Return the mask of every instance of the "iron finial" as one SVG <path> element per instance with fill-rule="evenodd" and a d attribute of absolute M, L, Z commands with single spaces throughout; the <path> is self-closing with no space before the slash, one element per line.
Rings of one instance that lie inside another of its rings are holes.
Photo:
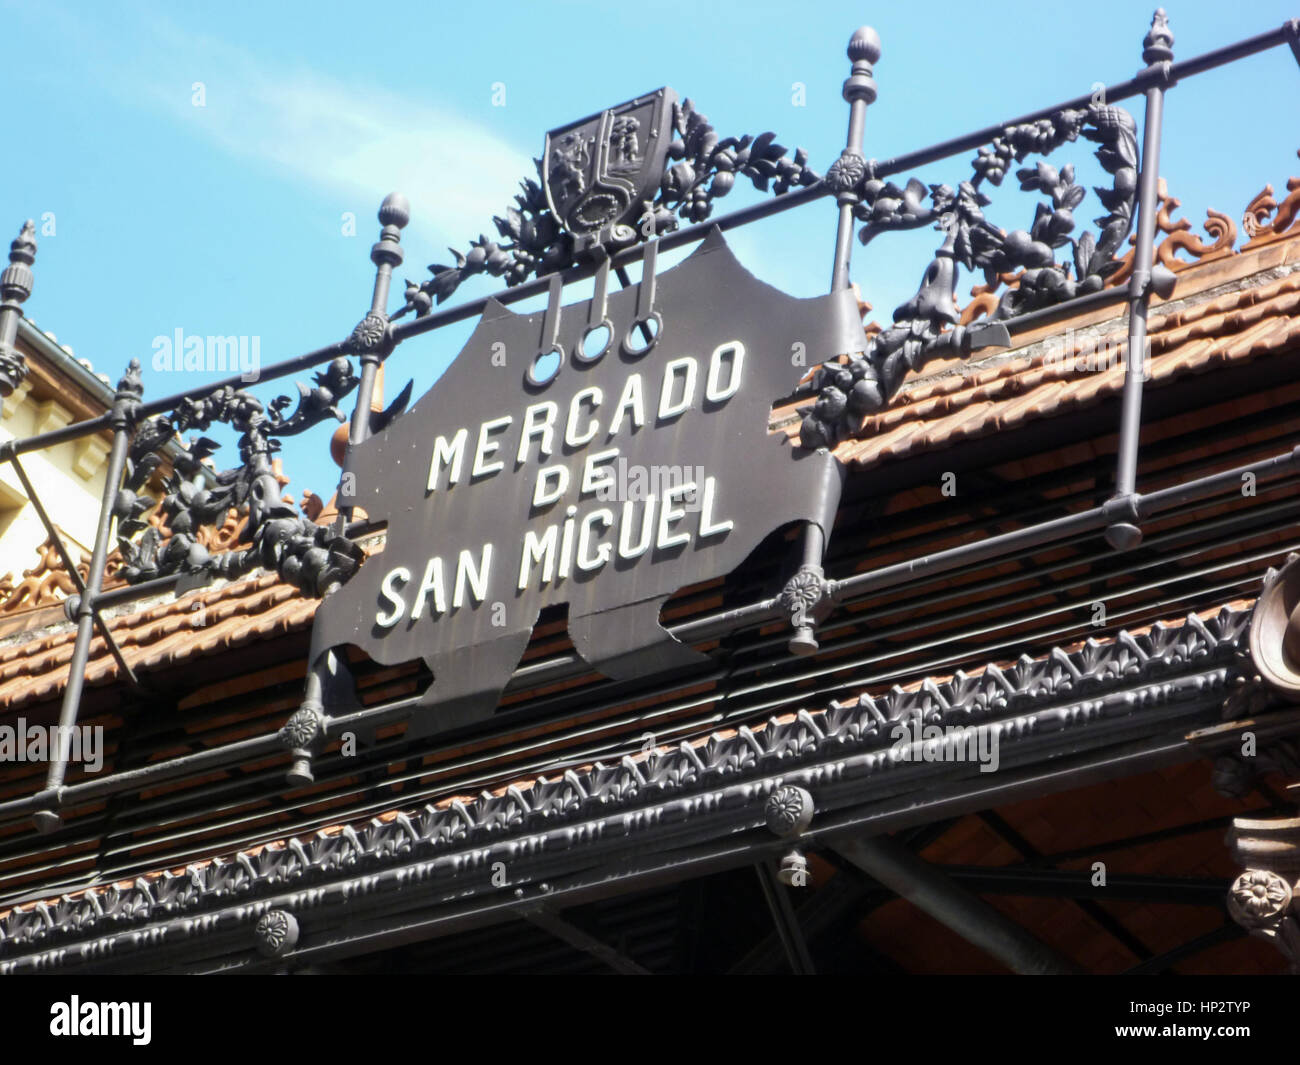
<path fill-rule="evenodd" d="M 34 282 L 31 266 L 34 262 L 37 248 L 34 222 L 29 219 L 22 225 L 19 236 L 11 243 L 8 266 L 0 274 L 0 396 L 9 397 L 26 375 L 27 369 L 24 358 L 14 345 L 17 333 L 18 321 L 22 316 L 21 306 L 31 294 Z"/>
<path fill-rule="evenodd" d="M 1154 13 L 1149 31 L 1144 40 L 1143 61 L 1149 65 L 1172 61 L 1174 36 L 1170 28 L 1165 10 L 1159 7 Z"/>
<path fill-rule="evenodd" d="M 410 217 L 410 206 L 408 198 L 399 192 L 391 192 L 383 201 L 378 213 L 378 220 L 385 226 L 392 225 L 402 230 L 409 223 Z"/>
<path fill-rule="evenodd" d="M 394 192 L 386 196 L 378 210 L 378 218 L 383 227 L 379 242 L 372 246 L 371 259 L 376 266 L 386 266 L 392 268 L 400 265 L 405 257 L 400 243 L 401 231 L 408 223 L 410 218 L 410 205 L 406 197 L 400 193 Z M 387 281 L 383 286 L 383 296 L 387 296 Z M 382 311 L 381 307 L 372 307 L 372 312 Z"/>
<path fill-rule="evenodd" d="M 877 94 L 877 87 L 873 77 L 873 64 L 879 60 L 882 51 L 880 37 L 871 26 L 862 26 L 852 35 L 846 52 L 853 64 L 851 75 L 844 83 L 842 93 L 845 100 L 851 104 L 859 98 L 869 104 L 875 101 Z"/>
<path fill-rule="evenodd" d="M 33 220 L 27 219 L 21 228 L 19 236 L 11 244 L 11 249 L 9 257 L 11 263 L 22 262 L 30 266 L 34 261 L 37 245 L 35 238 L 35 228 Z"/>
<path fill-rule="evenodd" d="M 863 61 L 871 65 L 880 60 L 882 52 L 881 40 L 874 28 L 865 25 L 858 28 L 851 37 L 847 50 L 848 58 L 853 62 Z"/>

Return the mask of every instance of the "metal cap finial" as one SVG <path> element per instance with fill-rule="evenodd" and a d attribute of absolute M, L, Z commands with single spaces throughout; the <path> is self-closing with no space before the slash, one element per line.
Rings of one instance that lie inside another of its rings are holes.
<path fill-rule="evenodd" d="M 28 219 L 21 228 L 19 236 L 12 242 L 9 258 L 11 262 L 23 262 L 30 265 L 34 262 L 37 245 L 35 238 L 35 229 L 33 220 Z"/>
<path fill-rule="evenodd" d="M 1143 61 L 1149 65 L 1159 63 L 1172 61 L 1174 36 L 1170 28 L 1165 10 L 1159 7 L 1154 13 L 1150 29 L 1144 40 Z"/>
<path fill-rule="evenodd" d="M 410 206 L 408 198 L 399 192 L 392 192 L 384 199 L 378 213 L 379 220 L 384 226 L 393 225 L 400 229 L 405 227 L 410 219 Z"/>
<path fill-rule="evenodd" d="M 850 40 L 847 51 L 848 58 L 853 62 L 862 61 L 873 64 L 879 60 L 882 52 L 881 40 L 877 32 L 871 26 L 861 26 L 855 31 Z"/>
<path fill-rule="evenodd" d="M 28 372 L 24 358 L 15 346 L 19 320 L 22 316 L 22 305 L 31 294 L 34 282 L 32 269 L 37 249 L 34 222 L 28 219 L 21 228 L 19 235 L 10 245 L 9 263 L 0 274 L 0 397 L 9 397 Z"/>
<path fill-rule="evenodd" d="M 843 98 L 851 104 L 856 100 L 871 104 L 877 97 L 877 87 L 873 77 L 873 65 L 881 57 L 881 41 L 875 30 L 867 25 L 856 30 L 849 42 L 847 53 L 852 62 L 851 74 L 842 87 Z"/>

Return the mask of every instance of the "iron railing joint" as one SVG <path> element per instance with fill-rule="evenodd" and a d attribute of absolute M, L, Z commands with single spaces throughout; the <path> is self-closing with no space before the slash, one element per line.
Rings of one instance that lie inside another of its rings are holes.
<path fill-rule="evenodd" d="M 1174 63 L 1170 59 L 1148 65 L 1137 72 L 1133 79 L 1143 93 L 1153 88 L 1158 88 L 1166 91 L 1179 83 L 1174 71 Z"/>
<path fill-rule="evenodd" d="M 1136 522 L 1141 520 L 1140 495 L 1133 493 L 1126 493 L 1113 496 L 1102 505 L 1102 511 L 1105 518 L 1110 522 L 1123 521 Z"/>
<path fill-rule="evenodd" d="M 1300 19 L 1294 18 L 1285 22 L 1282 28 L 1288 44 L 1298 64 L 1300 64 Z"/>

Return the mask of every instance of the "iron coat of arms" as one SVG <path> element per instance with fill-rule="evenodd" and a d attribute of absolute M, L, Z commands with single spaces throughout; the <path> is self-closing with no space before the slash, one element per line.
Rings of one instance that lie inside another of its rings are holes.
<path fill-rule="evenodd" d="M 663 88 L 549 132 L 546 137 L 541 175 L 550 210 L 575 239 L 575 251 L 580 252 L 604 243 L 629 243 L 636 237 L 632 226 L 662 179 L 676 95 L 670 88 Z"/>

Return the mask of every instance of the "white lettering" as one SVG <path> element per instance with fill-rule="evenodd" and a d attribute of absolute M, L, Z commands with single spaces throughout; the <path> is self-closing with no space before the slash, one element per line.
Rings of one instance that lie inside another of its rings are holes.
<path fill-rule="evenodd" d="M 697 366 L 694 358 L 690 356 L 670 361 L 665 368 L 658 409 L 658 420 L 662 422 L 678 416 L 691 407 L 697 376 Z M 681 398 L 674 402 L 672 396 L 679 369 L 684 372 L 682 392 Z"/>
<path fill-rule="evenodd" d="M 718 347 L 712 354 L 706 383 L 705 397 L 709 402 L 720 403 L 730 398 L 740 389 L 741 373 L 745 352 L 744 345 L 739 341 L 732 341 Z M 728 382 L 725 387 L 720 386 L 718 380 L 723 363 L 722 356 L 728 352 L 732 353 Z"/>
<path fill-rule="evenodd" d="M 552 524 L 540 538 L 534 530 L 528 530 L 524 539 L 518 582 L 518 588 L 521 592 L 527 588 L 530 564 L 542 563 L 542 584 L 548 583 L 552 579 L 555 567 L 558 536 L 558 527 Z"/>
<path fill-rule="evenodd" d="M 499 461 L 490 463 L 485 460 L 499 450 L 500 441 L 488 441 L 489 434 L 508 427 L 513 420 L 511 416 L 506 416 L 481 423 L 472 474 L 473 479 L 498 472 L 504 468 L 504 463 Z"/>
<path fill-rule="evenodd" d="M 453 437 L 450 445 L 442 435 L 436 439 L 429 472 L 427 491 L 431 492 L 436 491 L 440 468 L 450 464 L 447 486 L 449 490 L 459 480 L 468 430 L 462 427 Z"/>
<path fill-rule="evenodd" d="M 580 435 L 575 428 L 580 406 L 584 401 L 590 399 L 593 412 L 599 407 L 603 397 L 601 389 L 593 386 L 581 389 L 574 396 L 570 402 L 564 437 L 566 446 L 574 449 L 583 447 L 596 437 L 599 427 L 598 421 L 593 417 L 584 433 Z"/>
<path fill-rule="evenodd" d="M 539 458 L 544 459 L 551 454 L 553 443 L 553 424 L 558 412 L 558 406 L 552 401 L 543 401 L 526 408 L 522 426 L 521 435 L 515 466 L 523 465 L 528 459 L 531 440 L 536 437 L 540 438 Z"/>
<path fill-rule="evenodd" d="M 452 603 L 453 608 L 460 608 L 464 603 L 466 583 L 475 600 L 480 603 L 484 601 L 487 595 L 487 586 L 493 548 L 490 542 L 483 546 L 481 560 L 476 566 L 474 556 L 467 550 L 461 550 L 459 557 L 456 580 Z"/>
<path fill-rule="evenodd" d="M 539 471 L 535 485 L 532 503 L 534 509 L 548 506 L 563 496 L 568 489 L 570 476 L 568 468 L 562 464 L 546 467 Z M 554 483 L 552 487 L 547 486 L 553 479 Z"/>
<path fill-rule="evenodd" d="M 390 614 L 380 613 L 376 615 L 376 624 L 382 628 L 390 628 L 398 622 L 405 611 L 405 603 L 396 586 L 398 582 L 405 584 L 411 580 L 411 572 L 404 567 L 399 566 L 390 571 L 384 578 L 381 587 L 381 596 L 393 606 Z"/>
<path fill-rule="evenodd" d="M 429 558 L 409 620 L 416 621 L 423 612 L 429 592 L 433 592 L 434 609 L 437 614 L 444 614 L 447 609 L 441 557 Z"/>
<path fill-rule="evenodd" d="M 645 553 L 650 548 L 654 527 L 654 515 L 656 500 L 653 495 L 645 500 L 639 539 L 636 545 L 629 544 L 629 534 L 632 529 L 631 513 L 636 501 L 630 499 L 624 503 L 620 525 L 618 552 L 620 556 L 626 559 L 635 559 Z"/>
<path fill-rule="evenodd" d="M 700 513 L 699 534 L 700 539 L 729 532 L 734 526 L 734 521 L 728 519 L 721 522 L 715 522 L 712 515 L 716 490 L 716 478 L 708 476 L 705 480 Z"/>
<path fill-rule="evenodd" d="M 579 569 L 588 572 L 599 569 L 609 560 L 613 549 L 609 543 L 600 544 L 594 557 L 590 553 L 590 542 L 594 527 L 598 522 L 604 530 L 612 525 L 614 518 L 612 511 L 602 508 L 587 515 L 583 520 L 579 536 L 576 563 Z"/>
<path fill-rule="evenodd" d="M 669 528 L 671 523 L 679 520 L 687 514 L 683 507 L 673 507 L 673 500 L 695 491 L 694 481 L 667 488 L 663 495 L 663 506 L 659 517 L 656 547 L 662 549 L 689 543 L 690 535 L 685 531 L 670 535 Z"/>
<path fill-rule="evenodd" d="M 625 382 L 618 404 L 615 416 L 611 423 L 608 435 L 611 437 L 621 430 L 625 411 L 630 413 L 630 422 L 633 427 L 639 429 L 645 424 L 645 407 L 643 386 L 639 373 L 633 373 Z"/>

